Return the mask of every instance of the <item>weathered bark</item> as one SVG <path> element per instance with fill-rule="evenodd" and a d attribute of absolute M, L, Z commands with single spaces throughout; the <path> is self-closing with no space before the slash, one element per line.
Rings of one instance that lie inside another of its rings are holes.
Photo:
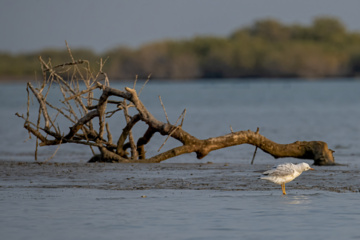
<path fill-rule="evenodd" d="M 87 63 L 81 60 L 63 64 L 52 68 L 41 59 L 44 78 L 41 89 L 36 89 L 28 82 L 28 87 L 39 104 L 38 119 L 43 118 L 44 128 L 39 127 L 40 121 L 36 125 L 29 120 L 29 106 L 26 118 L 18 113 L 17 115 L 25 120 L 24 127 L 41 142 L 39 146 L 54 145 L 59 145 L 67 143 L 76 143 L 98 148 L 100 154 L 93 157 L 90 161 L 158 163 L 182 154 L 195 153 L 198 159 L 205 158 L 211 151 L 243 144 L 250 144 L 277 158 L 291 157 L 302 159 L 312 159 L 316 165 L 331 165 L 335 163 L 332 151 L 325 142 L 317 141 L 306 141 L 283 144 L 276 143 L 259 134 L 259 132 L 247 131 L 232 132 L 226 135 L 205 139 L 199 139 L 182 129 L 185 112 L 178 119 L 183 118 L 180 125 L 172 124 L 168 121 L 163 122 L 155 118 L 146 108 L 139 98 L 134 88 L 126 88 L 122 90 L 111 88 L 108 84 L 107 76 L 101 71 L 102 65 L 98 74 L 94 76 L 93 71 L 88 68 L 86 76 L 90 76 L 90 79 L 83 79 L 84 74 L 77 65 Z M 156 133 L 178 140 L 183 145 L 147 158 L 145 152 L 145 147 Z M 125 125 L 115 145 L 106 118 L 115 116 L 121 110 L 125 116 Z M 62 107 L 56 107 L 46 100 L 52 82 L 57 83 L 63 96 Z M 53 120 L 48 112 L 48 107 L 72 123 L 69 131 L 61 130 L 59 126 L 55 126 L 56 116 Z M 142 137 L 135 141 L 131 133 L 138 122 L 144 122 L 148 127 Z M 70 83 L 62 78 L 56 71 L 59 67 L 63 68 L 68 67 L 67 71 L 74 71 Z M 100 99 L 93 99 L 93 91 L 101 91 Z M 128 107 L 135 107 L 137 113 L 130 117 Z M 94 118 L 98 118 L 98 133 L 92 122 Z M 85 82 L 86 89 L 80 90 L 78 81 Z M 113 109 L 115 103 L 116 109 L 106 113 L 110 104 Z M 105 75 L 105 82 L 103 83 L 98 78 Z M 108 136 L 107 140 L 103 137 L 106 129 Z M 110 97 L 119 99 L 117 101 L 109 100 Z M 131 154 L 126 152 L 127 148 L 131 148 Z"/>

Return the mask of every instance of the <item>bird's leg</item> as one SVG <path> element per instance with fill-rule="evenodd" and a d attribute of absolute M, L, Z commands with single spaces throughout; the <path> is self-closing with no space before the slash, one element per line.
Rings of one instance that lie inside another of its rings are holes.
<path fill-rule="evenodd" d="M 285 187 L 285 183 L 283 183 L 281 184 L 283 195 L 286 195 Z"/>

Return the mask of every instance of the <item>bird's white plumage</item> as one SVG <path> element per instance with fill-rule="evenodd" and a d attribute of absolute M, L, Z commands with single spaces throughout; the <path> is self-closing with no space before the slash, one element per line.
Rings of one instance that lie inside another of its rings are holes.
<path fill-rule="evenodd" d="M 260 177 L 262 179 L 267 180 L 273 182 L 277 184 L 284 184 L 289 182 L 293 180 L 300 175 L 303 171 L 312 170 L 314 170 L 306 163 L 293 164 L 291 163 L 285 163 L 279 165 L 275 168 L 264 172 L 264 176 Z"/>

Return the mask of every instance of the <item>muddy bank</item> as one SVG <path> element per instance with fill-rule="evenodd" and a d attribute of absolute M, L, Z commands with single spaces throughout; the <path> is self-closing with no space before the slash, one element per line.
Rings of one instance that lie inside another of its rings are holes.
<path fill-rule="evenodd" d="M 273 166 L 262 164 L 251 165 L 247 164 L 198 164 L 194 163 L 188 164 L 163 163 L 159 164 L 121 164 L 87 163 L 49 163 L 40 165 L 34 162 L 0 161 L 0 173 L 1 177 L 0 188 L 78 188 L 120 190 L 169 189 L 210 190 L 243 191 L 268 191 L 277 190 L 281 193 L 280 186 L 258 179 L 262 171 Z M 336 192 L 360 192 L 360 180 L 359 176 L 360 170 L 357 166 L 342 166 L 320 167 L 316 166 L 316 171 L 305 172 L 298 178 L 286 185 L 288 193 L 298 190 L 314 190 Z"/>

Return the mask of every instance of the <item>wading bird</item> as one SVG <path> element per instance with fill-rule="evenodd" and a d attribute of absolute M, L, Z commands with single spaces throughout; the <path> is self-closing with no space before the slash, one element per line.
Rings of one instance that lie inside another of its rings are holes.
<path fill-rule="evenodd" d="M 278 165 L 276 168 L 263 172 L 263 176 L 259 178 L 262 179 L 270 181 L 281 185 L 283 194 L 286 195 L 285 186 L 285 184 L 293 180 L 301 174 L 302 172 L 310 170 L 315 170 L 309 166 L 309 164 L 303 162 L 298 164 L 286 163 Z"/>

